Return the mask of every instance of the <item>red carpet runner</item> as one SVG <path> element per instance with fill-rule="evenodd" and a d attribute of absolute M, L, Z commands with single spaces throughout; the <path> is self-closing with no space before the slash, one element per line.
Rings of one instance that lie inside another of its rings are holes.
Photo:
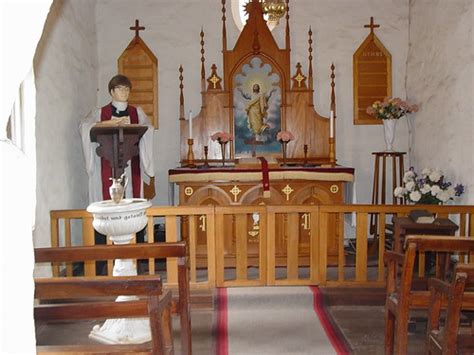
<path fill-rule="evenodd" d="M 259 288 L 228 288 L 217 289 L 216 351 L 216 355 L 251 354 L 350 354 L 350 347 L 342 334 L 336 325 L 324 304 L 322 295 L 317 287 L 263 287 Z M 232 322 L 231 316 L 236 312 L 242 317 Z M 279 316 L 271 313 L 277 313 L 286 308 L 286 312 Z M 294 319 L 289 319 L 288 314 L 292 314 L 294 310 Z M 304 329 L 299 329 L 296 325 L 300 323 Z M 302 319 L 301 314 L 307 315 L 307 319 Z M 302 314 L 301 306 L 306 307 Z M 233 311 L 229 313 L 229 308 L 233 307 Z M 275 328 L 274 333 L 268 328 Z M 271 309 L 267 308 L 271 302 Z M 325 334 L 316 334 L 320 331 Z M 307 312 L 312 307 L 313 311 Z M 256 336 L 256 332 L 261 334 Z M 309 337 L 313 339 L 304 339 Z"/>

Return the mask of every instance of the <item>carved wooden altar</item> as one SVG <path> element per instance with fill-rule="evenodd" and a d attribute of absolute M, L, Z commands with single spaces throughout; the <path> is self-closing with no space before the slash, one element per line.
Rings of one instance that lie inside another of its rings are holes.
<path fill-rule="evenodd" d="M 202 107 L 198 115 L 186 118 L 183 89 L 184 69 L 180 65 L 180 155 L 182 168 L 169 170 L 169 181 L 179 185 L 179 205 L 331 204 L 343 203 L 345 182 L 353 180 L 353 169 L 336 167 L 336 143 L 335 124 L 336 113 L 335 90 L 335 66 L 331 65 L 331 87 L 330 108 L 333 113 L 332 132 L 330 137 L 330 119 L 316 112 L 313 101 L 312 32 L 310 27 L 308 34 L 308 68 L 305 74 L 301 63 L 296 63 L 293 75 L 290 66 L 290 47 L 289 0 L 286 0 L 285 48 L 279 48 L 264 19 L 261 3 L 257 0 L 250 0 L 246 7 L 249 17 L 233 49 L 227 49 L 225 0 L 222 0 L 222 33 L 223 67 L 222 72 L 212 63 L 210 76 L 206 77 L 205 68 L 204 33 L 201 29 L 201 85 Z M 279 162 L 280 166 L 270 168 L 269 177 L 271 197 L 265 198 L 262 183 L 260 164 L 254 166 L 240 165 L 241 160 L 253 156 L 259 156 Z M 234 138 L 230 145 L 226 165 L 222 169 L 220 145 L 209 137 L 216 132 L 229 132 Z M 290 131 L 296 139 L 287 145 L 287 162 L 290 166 L 282 166 L 281 145 L 276 138 L 278 131 Z M 277 229 L 277 253 L 284 263 L 286 221 L 282 218 Z M 309 232 L 300 230 L 301 259 L 308 255 Z M 328 242 L 328 260 L 337 262 L 337 244 L 335 239 Z M 205 247 L 199 249 L 205 242 L 205 233 L 201 230 L 198 235 L 198 256 L 205 258 Z M 336 239 L 337 222 L 331 219 L 329 229 Z M 255 102 L 259 102 L 261 115 L 250 112 Z M 228 228 L 231 236 L 235 222 L 229 216 Z M 252 253 L 252 238 L 249 232 L 249 258 Z M 232 265 L 232 255 L 227 255 L 226 264 Z M 185 227 L 182 234 L 186 237 Z M 232 237 L 226 243 L 232 243 Z"/>

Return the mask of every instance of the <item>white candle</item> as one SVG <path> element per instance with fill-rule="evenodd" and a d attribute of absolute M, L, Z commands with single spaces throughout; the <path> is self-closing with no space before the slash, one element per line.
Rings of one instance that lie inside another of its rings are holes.
<path fill-rule="evenodd" d="M 334 138 L 334 112 L 332 109 L 330 112 L 330 138 Z"/>
<path fill-rule="evenodd" d="M 189 117 L 188 121 L 189 127 L 189 139 L 192 139 L 193 138 L 192 131 L 192 112 L 190 109 L 189 113 Z"/>

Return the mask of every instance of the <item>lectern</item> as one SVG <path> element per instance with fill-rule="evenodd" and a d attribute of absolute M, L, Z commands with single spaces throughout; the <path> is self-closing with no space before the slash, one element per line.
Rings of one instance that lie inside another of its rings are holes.
<path fill-rule="evenodd" d="M 136 124 L 132 124 L 108 126 L 103 126 L 99 124 L 93 127 L 90 132 L 90 140 L 99 144 L 99 146 L 96 150 L 97 155 L 102 158 L 108 160 L 112 169 L 112 178 L 118 178 L 123 174 L 129 160 L 139 154 L 139 147 L 138 146 L 140 139 L 146 131 L 148 127 L 143 125 Z"/>

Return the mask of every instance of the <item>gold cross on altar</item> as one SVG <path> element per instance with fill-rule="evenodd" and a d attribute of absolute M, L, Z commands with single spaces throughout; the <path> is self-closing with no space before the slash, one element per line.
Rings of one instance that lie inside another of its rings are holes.
<path fill-rule="evenodd" d="M 220 80 L 215 74 L 208 80 L 213 84 L 213 88 L 216 89 L 216 85 Z"/>
<path fill-rule="evenodd" d="M 232 189 L 229 191 L 234 197 L 234 202 L 237 202 L 237 196 L 240 194 L 241 190 L 237 185 L 234 185 Z"/>
<path fill-rule="evenodd" d="M 380 25 L 374 24 L 374 18 L 372 17 L 370 17 L 370 24 L 368 25 L 364 25 L 364 28 L 370 28 L 371 33 L 374 33 L 374 28 L 376 28 L 380 27 Z"/>
<path fill-rule="evenodd" d="M 299 74 L 295 77 L 295 79 L 298 83 L 298 87 L 301 87 L 301 82 L 306 79 L 305 78 L 301 73 L 297 73 Z"/>
<path fill-rule="evenodd" d="M 292 192 L 295 190 L 293 189 L 288 185 L 290 184 L 288 184 L 281 190 L 286 196 L 286 200 L 289 201 L 289 197 Z"/>

